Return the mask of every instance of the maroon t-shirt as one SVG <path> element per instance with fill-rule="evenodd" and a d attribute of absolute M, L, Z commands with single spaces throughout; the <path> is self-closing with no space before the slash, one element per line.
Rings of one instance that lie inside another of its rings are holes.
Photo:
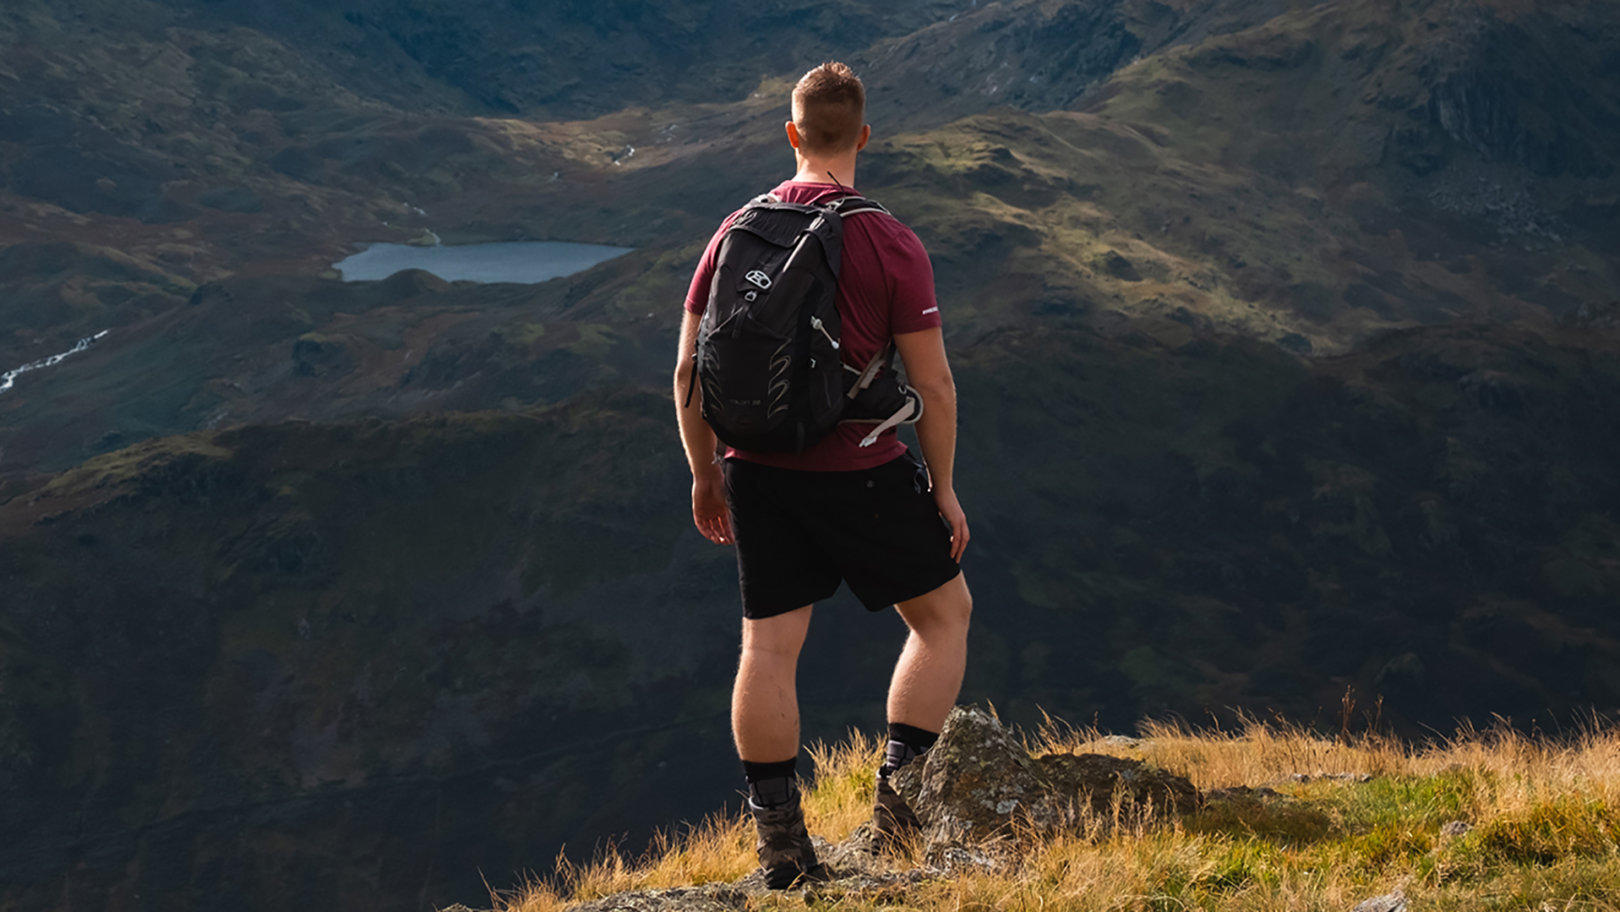
<path fill-rule="evenodd" d="M 891 215 L 868 211 L 844 218 L 842 261 L 836 305 L 843 321 L 840 352 L 845 363 L 863 369 L 896 335 L 941 327 L 930 260 L 915 234 Z M 869 447 L 859 447 L 859 441 L 871 431 L 871 424 L 842 424 L 817 443 L 798 454 L 727 450 L 727 455 L 777 467 L 813 471 L 849 471 L 870 468 L 891 461 L 906 450 L 893 429 Z M 726 218 L 707 246 L 690 285 L 684 308 L 700 317 L 707 306 L 719 243 L 738 213 Z M 782 201 L 797 203 L 825 203 L 854 192 L 834 184 L 789 180 L 772 191 Z"/>

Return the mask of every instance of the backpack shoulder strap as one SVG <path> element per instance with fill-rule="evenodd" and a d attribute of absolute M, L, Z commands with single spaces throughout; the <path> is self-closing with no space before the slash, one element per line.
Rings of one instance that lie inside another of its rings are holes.
<path fill-rule="evenodd" d="M 867 212 L 881 212 L 889 215 L 887 208 L 874 200 L 857 195 L 848 195 L 824 204 L 812 204 L 801 207 L 810 211 L 818 205 L 824 209 L 830 210 L 842 216 L 847 216 Z M 781 204 L 785 202 L 773 192 L 767 192 L 751 199 L 745 208 Z"/>
<path fill-rule="evenodd" d="M 852 195 L 839 198 L 826 205 L 828 208 L 842 216 L 848 216 L 866 212 L 878 212 L 889 214 L 888 210 L 878 202 L 858 195 Z"/>

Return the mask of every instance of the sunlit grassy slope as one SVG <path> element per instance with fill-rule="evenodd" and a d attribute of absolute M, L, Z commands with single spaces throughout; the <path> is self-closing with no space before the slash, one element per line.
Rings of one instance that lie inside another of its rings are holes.
<path fill-rule="evenodd" d="M 1332 739 L 1300 728 L 1251 721 L 1237 730 L 1195 730 L 1172 724 L 1146 723 L 1140 739 L 1105 737 L 1097 731 L 1053 725 L 1026 738 L 1032 753 L 1093 752 L 1136 758 L 1190 778 L 1207 796 L 1203 808 L 1170 824 L 1092 816 L 1074 833 L 1050 840 L 1012 840 L 1002 846 L 1009 862 L 1000 870 L 935 877 L 909 887 L 862 891 L 838 886 L 753 899 L 749 908 L 1167 910 L 1350 909 L 1363 899 L 1400 890 L 1417 909 L 1620 909 L 1620 734 L 1598 725 L 1571 736 L 1529 737 L 1508 729 L 1462 730 L 1448 740 L 1416 745 L 1380 735 Z M 736 880 L 754 868 L 751 826 L 744 816 L 718 816 L 660 841 L 640 859 L 608 852 L 586 866 L 563 863 L 522 891 L 495 899 L 501 912 L 552 912 L 575 902 L 622 892 Z M 810 830 L 835 842 L 847 836 L 869 813 L 871 770 L 879 760 L 877 741 L 855 732 L 847 742 L 813 748 L 818 772 L 806 800 Z M 898 870 L 920 863 L 907 857 L 892 861 Z"/>

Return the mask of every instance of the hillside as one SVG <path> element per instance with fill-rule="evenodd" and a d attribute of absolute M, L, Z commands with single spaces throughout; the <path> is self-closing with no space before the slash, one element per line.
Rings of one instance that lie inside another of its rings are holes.
<path fill-rule="evenodd" d="M 336 6 L 22 0 L 0 11 L 0 372 L 108 335 L 0 394 L 0 825 L 0 907 L 163 902 L 418 908 L 477 901 L 554 856 L 707 814 L 736 787 L 723 714 L 735 633 L 734 565 L 687 527 L 686 480 L 665 399 L 678 302 L 704 239 L 724 212 L 787 172 L 780 128 L 791 77 L 827 53 L 851 58 L 870 83 L 876 139 L 861 161 L 860 186 L 913 224 L 933 255 L 961 399 L 960 487 L 975 533 L 967 568 L 979 606 L 967 692 L 1025 724 L 1048 712 L 1122 729 L 1149 715 L 1228 719 L 1238 709 L 1335 726 L 1345 694 L 1404 735 L 1500 715 L 1529 728 L 1620 705 L 1620 632 L 1610 611 L 1620 586 L 1620 275 L 1613 219 L 1620 211 L 1620 15 L 1602 2 L 1003 2 L 736 6 L 519 4 L 470 9 L 417 0 L 346 0 Z M 344 285 L 327 268 L 364 242 L 418 240 L 428 229 L 449 242 L 544 238 L 622 244 L 635 253 L 535 287 L 446 283 L 420 272 Z M 877 723 L 897 623 L 862 629 L 874 649 L 845 649 L 853 617 L 835 600 L 808 646 L 806 732 L 821 738 Z M 762 31 L 791 37 L 760 50 L 736 37 Z"/>

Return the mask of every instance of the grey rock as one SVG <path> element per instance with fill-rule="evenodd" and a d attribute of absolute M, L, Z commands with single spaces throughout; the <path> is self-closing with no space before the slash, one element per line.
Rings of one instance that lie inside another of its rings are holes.
<path fill-rule="evenodd" d="M 849 882 L 877 878 L 884 878 L 901 871 L 901 859 L 893 853 L 886 852 L 871 822 L 861 823 L 843 842 L 831 844 L 818 836 L 811 836 L 818 856 L 824 866 L 828 881 L 842 883 L 847 887 Z M 745 888 L 748 882 L 746 877 L 738 886 Z"/>
<path fill-rule="evenodd" d="M 705 885 L 707 886 L 638 891 L 618 894 L 567 907 L 567 912 L 733 912 L 747 908 L 749 900 L 746 892 L 728 885 Z"/>
<path fill-rule="evenodd" d="M 903 897 L 910 888 L 928 881 L 941 879 L 946 873 L 930 866 L 902 871 L 857 874 L 810 885 L 804 891 L 804 900 L 807 905 L 822 903 L 834 906 L 845 900 L 883 901 Z"/>
<path fill-rule="evenodd" d="M 1473 829 L 1472 825 L 1465 821 L 1461 820 L 1454 820 L 1444 824 L 1439 830 L 1441 837 L 1454 838 L 1465 835 Z"/>
<path fill-rule="evenodd" d="M 1016 859 L 1012 853 L 985 846 L 971 847 L 956 845 L 939 845 L 930 849 L 926 857 L 929 865 L 949 876 L 958 876 L 962 874 L 1002 874 L 1010 872 L 1016 866 Z"/>
<path fill-rule="evenodd" d="M 1402 890 L 1397 889 L 1391 893 L 1367 899 L 1359 903 L 1353 908 L 1352 912 L 1405 912 L 1408 907 L 1408 902 Z"/>
<path fill-rule="evenodd" d="M 1029 754 L 995 718 L 978 707 L 958 708 L 950 714 L 937 741 L 922 764 L 912 764 L 895 775 L 894 786 L 918 814 L 923 824 L 925 844 L 975 843 L 1010 834 L 1015 811 L 1029 810 L 1042 789 Z"/>
<path fill-rule="evenodd" d="M 846 899 L 880 899 L 901 894 L 916 884 L 943 877 L 948 872 L 936 866 L 906 867 L 906 860 L 881 852 L 869 822 L 858 827 L 843 842 L 833 845 L 818 837 L 812 837 L 819 859 L 823 862 L 822 878 L 793 887 L 789 892 L 801 893 L 806 904 L 824 902 L 833 904 Z M 762 872 L 757 869 L 731 886 L 749 899 L 773 895 L 783 895 L 783 891 L 772 891 L 766 885 Z"/>
<path fill-rule="evenodd" d="M 859 825 L 845 840 L 829 847 L 818 837 L 812 837 L 819 857 L 835 878 L 879 873 L 883 871 L 881 860 L 884 856 L 872 825 L 870 821 Z"/>
<path fill-rule="evenodd" d="M 923 824 L 924 849 L 931 861 L 944 868 L 979 867 L 996 862 L 988 855 L 984 862 L 945 854 L 947 847 L 969 847 L 994 853 L 994 842 L 1011 839 L 1016 828 L 1044 834 L 1076 828 L 1088 812 L 1106 814 L 1118 803 L 1144 813 L 1186 812 L 1197 808 L 1201 798 L 1188 780 L 1153 768 L 1140 761 L 1097 754 L 1058 754 L 1033 758 L 993 716 L 975 706 L 953 710 L 937 742 L 922 761 L 896 773 L 895 786 L 917 812 Z"/>

